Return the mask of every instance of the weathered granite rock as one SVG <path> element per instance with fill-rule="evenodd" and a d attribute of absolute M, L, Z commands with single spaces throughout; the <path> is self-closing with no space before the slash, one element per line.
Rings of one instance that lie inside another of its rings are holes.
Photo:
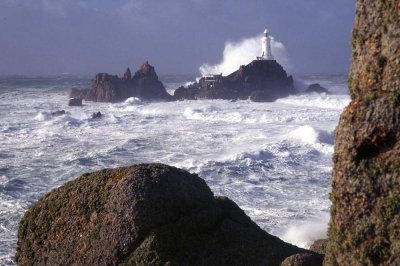
<path fill-rule="evenodd" d="M 128 80 L 130 80 L 132 77 L 132 75 L 129 67 L 128 67 L 123 76 L 123 79 Z"/>
<path fill-rule="evenodd" d="M 164 86 L 160 80 L 159 80 L 157 75 L 153 66 L 152 66 L 147 62 L 141 66 L 139 70 L 135 72 L 134 76 L 132 77 L 133 85 L 134 83 L 135 92 L 132 96 L 140 98 L 146 100 L 159 100 L 172 101 L 173 97 L 167 92 Z"/>
<path fill-rule="evenodd" d="M 174 96 L 177 99 L 226 99 L 230 100 L 235 99 L 251 99 L 257 101 L 273 101 L 278 98 L 287 96 L 296 92 L 293 86 L 293 80 L 291 76 L 287 76 L 286 72 L 279 63 L 274 60 L 255 60 L 246 66 L 242 66 L 236 71 L 227 76 L 218 75 L 214 75 L 201 78 L 198 82 L 185 88 L 182 87 L 175 91 Z"/>
<path fill-rule="evenodd" d="M 122 78 L 115 75 L 110 75 L 106 73 L 102 73 L 96 74 L 92 81 L 90 90 L 85 95 L 85 100 L 89 101 L 106 102 L 117 102 L 125 100 L 130 97 L 137 97 L 146 100 L 166 101 L 173 100 L 172 96 L 168 94 L 164 86 L 158 78 L 153 66 L 152 66 L 147 62 L 140 67 L 140 69 L 132 77 L 130 69 L 127 69 Z"/>
<path fill-rule="evenodd" d="M 326 252 L 326 248 L 328 243 L 328 239 L 321 239 L 314 241 L 314 242 L 310 247 L 309 249 L 314 252 L 324 255 Z"/>
<path fill-rule="evenodd" d="M 30 208 L 21 220 L 19 228 L 16 260 L 19 265 L 197 265 L 279 265 L 283 259 L 293 254 L 307 252 L 284 242 L 260 229 L 234 202 L 224 197 L 215 197 L 204 181 L 196 175 L 176 168 L 160 164 L 144 164 L 130 167 L 104 170 L 84 175 L 52 191 Z"/>
<path fill-rule="evenodd" d="M 281 264 L 281 266 L 322 266 L 323 264 L 324 256 L 320 254 L 310 253 L 300 253 L 291 256 L 285 259 Z"/>
<path fill-rule="evenodd" d="M 71 106 L 82 106 L 82 98 L 78 97 L 80 98 L 70 98 L 69 101 L 68 105 Z"/>
<path fill-rule="evenodd" d="M 400 265 L 400 121 L 400 4 L 398 0 L 377 1 L 373 0 L 357 0 L 356 15 L 352 39 L 353 58 L 349 80 L 349 84 L 352 101 L 342 114 L 336 132 L 331 200 L 332 204 L 327 251 L 325 258 L 325 265 Z"/>
<path fill-rule="evenodd" d="M 319 93 L 323 93 L 330 94 L 330 93 L 327 89 L 323 87 L 319 84 L 317 83 L 313 83 L 315 84 L 310 84 L 305 92 L 306 93 L 314 93 L 312 92 Z"/>

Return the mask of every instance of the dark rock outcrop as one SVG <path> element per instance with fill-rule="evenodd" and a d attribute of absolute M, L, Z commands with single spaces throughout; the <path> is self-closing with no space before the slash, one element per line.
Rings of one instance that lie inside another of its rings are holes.
<path fill-rule="evenodd" d="M 100 112 L 93 112 L 92 116 L 90 117 L 93 119 L 98 119 L 102 117 L 102 113 Z"/>
<path fill-rule="evenodd" d="M 78 97 L 80 98 L 70 98 L 69 101 L 68 105 L 71 106 L 82 106 L 82 98 Z"/>
<path fill-rule="evenodd" d="M 90 90 L 85 95 L 85 100 L 89 101 L 106 102 L 117 102 L 125 100 L 130 97 L 137 97 L 145 100 L 154 101 L 166 101 L 173 100 L 172 96 L 168 94 L 163 84 L 158 78 L 153 66 L 152 66 L 147 62 L 142 65 L 138 71 L 132 77 L 129 67 L 121 78 L 115 75 L 110 75 L 106 73 L 102 73 L 96 74 L 92 81 Z"/>
<path fill-rule="evenodd" d="M 300 253 L 291 256 L 285 259 L 281 264 L 281 266 L 322 266 L 323 264 L 324 256 L 319 254 L 309 253 Z"/>
<path fill-rule="evenodd" d="M 16 261 L 20 265 L 165 265 L 279 265 L 283 259 L 293 254 L 307 252 L 270 235 L 258 227 L 234 202 L 224 197 L 215 197 L 204 181 L 196 175 L 176 168 L 160 164 L 148 164 L 122 168 L 104 170 L 84 175 L 52 191 L 29 209 L 21 220 L 19 228 Z"/>
<path fill-rule="evenodd" d="M 398 0 L 375 1 L 371 0 L 357 0 L 356 17 L 352 37 L 353 58 L 349 78 L 349 85 L 352 101 L 342 114 L 336 132 L 331 200 L 332 204 L 330 225 L 328 234 L 329 240 L 325 257 L 325 265 L 400 265 L 400 71 L 400 4 Z"/>
<path fill-rule="evenodd" d="M 255 60 L 246 66 L 242 66 L 236 71 L 227 76 L 218 75 L 214 75 L 201 78 L 198 82 L 187 87 L 181 87 L 175 91 L 174 96 L 177 100 L 184 99 L 236 99 L 249 99 L 256 101 L 273 101 L 278 98 L 287 96 L 295 93 L 293 85 L 293 80 L 291 76 L 287 76 L 286 72 L 279 63 L 274 60 Z"/>
<path fill-rule="evenodd" d="M 313 83 L 315 84 L 310 84 L 305 92 L 306 93 L 314 93 L 312 92 L 319 93 L 323 93 L 330 94 L 330 93 L 327 89 L 323 87 L 319 84 L 317 83 Z"/>
<path fill-rule="evenodd" d="M 67 114 L 68 113 L 64 110 L 58 110 L 50 113 L 52 114 L 50 115 L 55 116 L 59 116 Z"/>

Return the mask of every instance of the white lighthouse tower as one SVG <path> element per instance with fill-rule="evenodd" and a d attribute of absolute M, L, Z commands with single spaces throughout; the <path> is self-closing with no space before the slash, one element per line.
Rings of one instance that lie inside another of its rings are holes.
<path fill-rule="evenodd" d="M 270 43 L 271 39 L 267 30 L 266 28 L 264 31 L 264 34 L 262 40 L 262 49 L 261 56 L 259 57 L 257 57 L 257 59 L 262 60 L 274 60 L 274 58 L 271 51 L 271 45 Z"/>

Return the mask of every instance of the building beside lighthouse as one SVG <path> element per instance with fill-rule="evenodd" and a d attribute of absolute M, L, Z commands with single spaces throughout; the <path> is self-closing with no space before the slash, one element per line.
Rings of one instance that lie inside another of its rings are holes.
<path fill-rule="evenodd" d="M 261 54 L 258 58 L 257 56 L 257 60 L 274 60 L 274 58 L 271 51 L 271 39 L 267 30 L 266 28 L 264 31 L 264 33 L 262 38 L 261 47 Z"/>

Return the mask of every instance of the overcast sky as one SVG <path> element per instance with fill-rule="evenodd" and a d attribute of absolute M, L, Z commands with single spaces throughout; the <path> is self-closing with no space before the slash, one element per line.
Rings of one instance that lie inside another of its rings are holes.
<path fill-rule="evenodd" d="M 249 0 L 245 1 L 231 0 L 0 0 L 0 74 L 92 74 L 96 72 L 122 73 L 127 66 L 134 69 L 147 60 L 154 66 L 159 74 L 197 74 L 200 66 L 206 63 L 215 64 L 221 61 L 226 42 L 238 42 L 243 39 L 256 36 L 267 27 L 276 40 L 284 44 L 294 73 L 347 73 L 351 57 L 350 38 L 354 17 L 355 0 Z"/>

